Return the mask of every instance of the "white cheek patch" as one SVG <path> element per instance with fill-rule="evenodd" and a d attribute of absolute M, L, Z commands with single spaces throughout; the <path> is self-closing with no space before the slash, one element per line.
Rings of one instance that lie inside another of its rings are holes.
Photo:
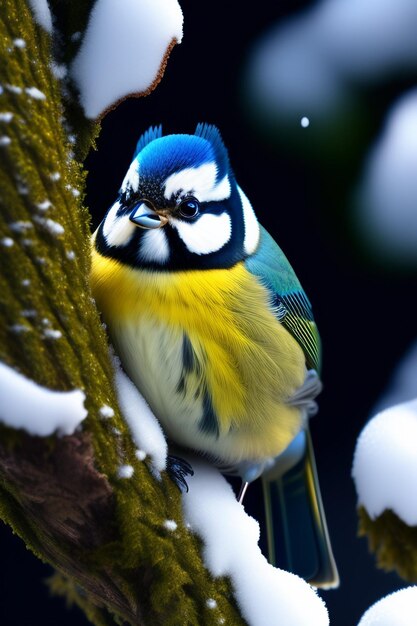
<path fill-rule="evenodd" d="M 258 245 L 260 236 L 260 231 L 259 224 L 249 200 L 241 188 L 239 186 L 238 189 L 242 204 L 244 224 L 245 228 L 244 249 L 247 254 L 251 254 L 254 253 Z"/>
<path fill-rule="evenodd" d="M 121 186 L 121 193 L 129 193 L 129 191 L 137 192 L 139 185 L 139 163 L 135 158 L 131 164 L 126 174 Z"/>
<path fill-rule="evenodd" d="M 196 221 L 192 223 L 172 219 L 170 222 L 172 226 L 176 228 L 181 239 L 185 244 L 189 251 L 200 255 L 215 252 L 221 249 L 230 240 L 232 228 L 231 227 L 231 219 L 227 213 L 223 212 L 222 214 L 216 215 L 208 213 L 203 215 Z"/>
<path fill-rule="evenodd" d="M 200 199 L 198 195 L 195 197 L 202 202 L 207 201 L 220 201 L 225 200 L 229 198 L 231 193 L 231 187 L 228 175 L 224 175 L 226 176 L 208 193 Z"/>
<path fill-rule="evenodd" d="M 197 198 L 200 202 L 219 201 L 226 199 L 230 196 L 231 190 L 229 179 L 227 175 L 220 181 L 216 184 L 217 168 L 215 162 L 209 162 L 195 168 L 187 168 L 171 175 L 166 179 L 164 195 L 167 200 L 179 193 L 182 195 L 191 195 Z"/>
<path fill-rule="evenodd" d="M 130 241 L 135 231 L 136 226 L 131 222 L 128 215 L 117 216 L 117 212 L 120 207 L 120 203 L 118 201 L 112 206 L 105 219 L 102 231 L 108 246 L 126 246 Z"/>
<path fill-rule="evenodd" d="M 169 246 L 166 234 L 162 228 L 151 230 L 144 233 L 141 238 L 138 256 L 142 261 L 155 262 L 160 264 L 164 264 L 168 261 L 170 253 Z"/>

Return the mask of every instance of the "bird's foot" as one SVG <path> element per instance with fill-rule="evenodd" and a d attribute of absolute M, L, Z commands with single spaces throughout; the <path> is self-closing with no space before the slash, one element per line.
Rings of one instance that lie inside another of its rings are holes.
<path fill-rule="evenodd" d="M 167 460 L 167 466 L 166 470 L 168 473 L 171 479 L 181 492 L 188 492 L 189 488 L 187 483 L 185 479 L 188 476 L 193 476 L 194 472 L 190 464 L 185 460 L 174 455 L 168 455 Z"/>

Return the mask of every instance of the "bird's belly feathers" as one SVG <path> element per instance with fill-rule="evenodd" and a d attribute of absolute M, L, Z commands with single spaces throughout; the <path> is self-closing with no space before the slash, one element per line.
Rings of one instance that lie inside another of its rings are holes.
<path fill-rule="evenodd" d="M 126 321 L 118 328 L 112 328 L 113 341 L 125 369 L 152 408 L 155 414 L 162 423 L 166 434 L 179 443 L 186 443 L 186 439 L 180 442 L 181 434 L 196 427 L 203 415 L 202 401 L 197 392 L 197 385 L 191 393 L 191 380 L 182 381 L 183 363 L 183 338 L 181 332 L 148 316 L 141 316 L 133 320 Z"/>
<path fill-rule="evenodd" d="M 209 453 L 226 462 L 264 458 L 281 453 L 301 428 L 303 416 L 298 408 L 288 405 L 287 401 L 305 379 L 305 358 L 300 346 L 276 319 L 269 305 L 267 290 L 240 264 L 229 270 L 215 270 L 169 273 L 156 273 L 132 269 L 95 254 L 93 264 L 92 283 L 94 296 L 108 326 L 111 338 L 127 372 L 142 393 L 161 422 L 167 435 L 179 444 Z"/>

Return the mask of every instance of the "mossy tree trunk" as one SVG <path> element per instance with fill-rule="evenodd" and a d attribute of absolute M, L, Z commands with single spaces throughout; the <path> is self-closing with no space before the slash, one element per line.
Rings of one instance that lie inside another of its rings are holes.
<path fill-rule="evenodd" d="M 84 175 L 81 164 L 73 158 L 74 140 L 68 137 L 68 125 L 72 126 L 78 155 L 85 154 L 97 128 L 83 117 L 78 105 L 63 102 L 63 88 L 51 71 L 51 36 L 35 23 L 27 1 L 5 0 L 0 17 L 0 111 L 4 113 L 0 122 L 0 238 L 1 360 L 34 381 L 50 389 L 68 390 L 79 388 L 84 390 L 88 415 L 80 430 L 70 436 L 33 437 L 22 431 L 0 425 L 0 516 L 37 556 L 57 569 L 51 587 L 77 603 L 94 624 L 141 624 L 171 626 L 244 623 L 236 607 L 228 581 L 212 578 L 203 566 L 198 539 L 183 525 L 180 493 L 167 476 L 156 481 L 145 462 L 137 460 L 134 445 L 117 405 L 106 339 L 89 289 L 89 214 L 83 206 Z M 60 49 L 67 51 L 61 61 L 69 62 L 76 49 L 70 39 L 71 31 L 84 31 L 93 2 L 70 0 L 51 0 Z M 126 463 L 135 468 L 131 479 L 119 478 L 118 468 Z M 114 418 L 100 418 L 100 409 L 105 405 L 114 408 Z M 166 529 L 163 522 L 168 519 L 177 522 L 175 533 Z M 208 597 L 217 600 L 217 609 L 207 608 Z"/>

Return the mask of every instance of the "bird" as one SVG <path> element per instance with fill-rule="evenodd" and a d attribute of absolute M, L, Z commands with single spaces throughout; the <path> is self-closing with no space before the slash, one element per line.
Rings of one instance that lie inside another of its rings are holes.
<path fill-rule="evenodd" d="M 141 135 L 116 199 L 93 234 L 91 282 L 93 296 L 106 325 L 111 342 L 126 371 L 159 420 L 170 443 L 206 457 L 224 473 L 241 477 L 240 503 L 248 485 L 261 476 L 265 505 L 269 562 L 301 576 L 317 587 L 332 588 L 339 582 L 320 491 L 308 418 L 317 411 L 316 397 L 320 391 L 321 342 L 309 300 L 284 253 L 257 218 L 250 201 L 236 180 L 222 136 L 215 124 L 199 123 L 193 134 L 163 134 L 162 126 L 152 126 Z"/>

